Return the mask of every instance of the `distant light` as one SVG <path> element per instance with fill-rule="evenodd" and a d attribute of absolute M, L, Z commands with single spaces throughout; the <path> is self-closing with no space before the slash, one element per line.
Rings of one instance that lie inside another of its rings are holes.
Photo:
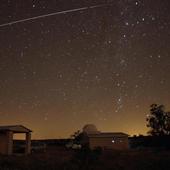
<path fill-rule="evenodd" d="M 128 26 L 130 24 L 127 22 L 125 22 L 125 25 Z"/>
<path fill-rule="evenodd" d="M 112 140 L 112 143 L 115 143 L 115 140 Z"/>

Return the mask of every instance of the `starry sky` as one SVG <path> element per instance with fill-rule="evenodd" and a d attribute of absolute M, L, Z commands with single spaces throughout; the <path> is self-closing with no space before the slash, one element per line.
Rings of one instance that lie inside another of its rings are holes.
<path fill-rule="evenodd" d="M 49 0 L 29 0 L 25 1 L 21 0 L 2 0 L 0 7 L 0 25 L 7 23 L 32 17 L 39 16 L 60 11 L 105 4 L 106 6 L 74 12 L 57 15 L 0 27 L 0 125 L 8 125 L 23 124 L 34 131 L 33 138 L 59 138 L 68 137 L 75 131 L 82 128 L 86 123 L 93 123 L 102 131 L 114 132 L 119 131 L 125 132 L 130 135 L 139 134 L 146 134 L 147 130 L 146 123 L 146 116 L 149 112 L 149 108 L 150 104 L 155 103 L 163 104 L 170 108 L 170 75 L 170 12 L 170 4 L 169 0 Z"/>

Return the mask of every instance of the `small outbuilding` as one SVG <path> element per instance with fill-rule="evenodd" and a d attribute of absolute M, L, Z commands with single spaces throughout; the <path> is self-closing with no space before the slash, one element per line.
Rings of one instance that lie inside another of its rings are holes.
<path fill-rule="evenodd" d="M 129 148 L 128 136 L 130 135 L 120 132 L 114 132 L 108 133 L 110 132 L 104 132 L 98 131 L 95 125 L 91 124 L 88 124 L 83 127 L 83 133 L 85 134 L 86 138 L 84 139 L 84 143 L 86 143 L 89 147 L 90 149 L 94 149 L 98 147 L 102 148 L 103 149 L 107 149 L 124 150 Z"/>
<path fill-rule="evenodd" d="M 92 134 L 88 134 L 88 138 L 89 146 L 91 149 L 96 149 L 94 148 L 101 147 L 103 149 L 111 149 L 120 150 L 124 150 L 129 148 L 128 139 L 128 135 L 124 133 L 120 132 L 115 132 L 117 133 L 104 133 Z"/>
<path fill-rule="evenodd" d="M 13 135 L 17 133 L 24 133 L 25 135 L 25 141 L 26 139 L 25 146 L 25 154 L 29 154 L 31 151 L 31 132 L 33 132 L 29 129 L 21 125 L 14 125 L 10 126 L 0 126 L 0 154 L 8 155 L 12 155 L 13 153 Z"/>

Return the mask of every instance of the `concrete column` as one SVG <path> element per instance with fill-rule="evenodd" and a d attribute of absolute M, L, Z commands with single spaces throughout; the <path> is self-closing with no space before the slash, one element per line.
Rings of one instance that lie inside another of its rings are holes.
<path fill-rule="evenodd" d="M 7 134 L 7 142 L 6 140 L 7 144 L 7 153 L 5 154 L 9 155 L 12 155 L 13 153 L 13 132 L 12 131 L 8 131 Z"/>
<path fill-rule="evenodd" d="M 29 132 L 27 133 L 26 134 L 26 141 L 25 154 L 30 154 L 31 152 L 31 133 Z"/>

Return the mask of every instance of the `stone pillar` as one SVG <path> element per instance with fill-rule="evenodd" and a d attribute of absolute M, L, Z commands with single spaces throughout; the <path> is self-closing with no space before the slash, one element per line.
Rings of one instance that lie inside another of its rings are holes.
<path fill-rule="evenodd" d="M 7 141 L 6 140 L 7 144 L 7 153 L 5 154 L 10 155 L 14 154 L 13 153 L 13 132 L 12 131 L 8 131 L 7 134 L 7 139 L 6 137 Z"/>
<path fill-rule="evenodd" d="M 25 154 L 30 154 L 31 152 L 31 132 L 27 132 L 29 133 L 26 133 L 26 141 Z"/>

